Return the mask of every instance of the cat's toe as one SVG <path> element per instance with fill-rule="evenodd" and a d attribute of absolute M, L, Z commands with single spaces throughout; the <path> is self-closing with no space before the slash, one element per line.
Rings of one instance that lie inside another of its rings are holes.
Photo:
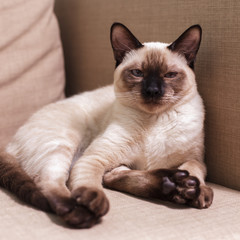
<path fill-rule="evenodd" d="M 214 194 L 213 195 L 213 190 L 209 187 L 205 185 L 201 186 L 200 187 L 200 192 L 199 196 L 194 199 L 191 201 L 189 203 L 190 206 L 201 209 L 210 207 L 212 203 Z"/>
<path fill-rule="evenodd" d="M 92 212 L 83 206 L 76 206 L 74 209 L 67 214 L 63 216 L 63 220 L 70 226 L 74 228 L 89 228 L 96 224 L 99 220 L 99 218 Z"/>
<path fill-rule="evenodd" d="M 188 171 L 175 169 L 176 170 L 167 170 L 164 177 L 163 178 L 161 189 L 162 190 L 163 198 L 164 200 L 164 198 L 170 201 L 175 202 L 179 204 L 186 204 L 190 201 L 192 201 L 198 197 L 200 192 L 200 188 L 199 187 L 200 183 L 198 179 L 196 177 L 192 176 L 189 175 Z"/>
<path fill-rule="evenodd" d="M 99 220 L 100 219 L 100 215 L 95 214 L 95 212 L 90 209 L 83 204 L 79 204 L 78 198 L 68 197 L 61 197 L 54 195 L 48 198 L 52 209 L 68 226 L 75 228 L 89 228 L 96 224 Z M 92 192 L 91 196 L 95 195 Z"/>
<path fill-rule="evenodd" d="M 172 201 L 178 204 L 186 204 L 187 202 L 187 200 L 185 198 L 178 194 L 174 194 L 173 199 L 172 197 Z"/>
<path fill-rule="evenodd" d="M 188 200 L 191 200 L 197 198 L 199 196 L 200 190 L 199 186 L 200 184 L 199 180 L 196 177 L 192 176 L 188 176 L 182 179 L 182 180 L 177 182 L 177 192 L 184 198 Z"/>
<path fill-rule="evenodd" d="M 177 170 L 173 170 L 170 172 L 170 176 L 169 176 L 173 181 L 178 183 L 182 181 L 184 179 L 189 176 L 189 172 L 185 170 L 181 170 L 175 169 Z"/>
<path fill-rule="evenodd" d="M 96 188 L 83 187 L 79 187 L 79 188 L 73 191 L 72 194 L 72 199 L 73 197 L 76 201 L 78 205 L 80 205 L 84 206 L 89 210 L 94 213 L 96 217 L 100 217 L 104 215 L 108 212 L 109 208 L 109 202 L 104 192 L 103 191 Z"/>
<path fill-rule="evenodd" d="M 55 195 L 48 198 L 48 199 L 52 209 L 58 216 L 62 216 L 68 213 L 74 209 L 75 205 L 76 205 L 75 200 L 68 197 L 63 197 L 55 196 Z"/>

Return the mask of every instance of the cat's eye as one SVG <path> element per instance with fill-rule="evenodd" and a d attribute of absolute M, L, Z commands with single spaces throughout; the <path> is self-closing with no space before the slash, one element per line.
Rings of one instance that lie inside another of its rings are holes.
<path fill-rule="evenodd" d="M 176 72 L 169 72 L 165 74 L 164 77 L 167 78 L 172 78 L 176 77 L 178 73 Z"/>
<path fill-rule="evenodd" d="M 131 74 L 136 77 L 143 77 L 143 72 L 141 70 L 137 69 L 132 69 L 134 70 L 130 70 Z"/>

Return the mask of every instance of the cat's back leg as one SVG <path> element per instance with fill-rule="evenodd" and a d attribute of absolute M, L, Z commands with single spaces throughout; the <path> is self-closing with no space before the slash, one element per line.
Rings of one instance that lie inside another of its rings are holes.
<path fill-rule="evenodd" d="M 85 149 L 98 130 L 99 120 L 112 103 L 114 97 L 112 87 L 110 86 L 105 88 L 85 93 L 63 101 L 45 107 L 34 115 L 19 129 L 11 142 L 7 146 L 6 151 L 19 166 L 23 174 L 27 175 L 30 179 L 47 199 L 53 211 L 64 219 L 69 224 L 75 227 L 81 228 L 89 227 L 96 223 L 97 219 L 89 210 L 81 206 L 72 198 L 69 190 L 67 184 L 69 173 L 74 156 Z M 106 99 L 104 93 L 110 93 L 110 97 Z"/>
<path fill-rule="evenodd" d="M 80 122 L 84 117 L 84 113 L 70 108 L 74 106 L 60 106 L 59 110 L 53 105 L 34 115 L 25 125 L 20 128 L 10 144 L 7 146 L 6 151 L 9 156 L 12 156 L 13 161 L 18 165 L 22 172 L 22 175 L 25 174 L 47 199 L 52 210 L 58 215 L 64 218 L 66 214 L 76 208 L 76 202 L 72 198 L 69 190 L 66 185 L 68 180 L 71 165 L 74 156 L 82 146 L 82 141 L 86 142 L 85 135 L 86 126 Z M 83 224 L 76 223 L 76 216 L 73 216 L 71 220 L 67 219 L 66 222 L 74 226 L 77 224 L 77 227 L 89 227 Z M 92 215 L 82 207 L 78 207 L 78 211 L 75 215 L 85 214 L 86 215 Z M 75 115 L 81 115 L 80 120 Z M 76 117 L 76 121 L 72 118 Z"/>
<path fill-rule="evenodd" d="M 28 161 L 24 164 L 23 160 L 17 159 L 13 156 L 14 161 L 20 160 L 21 166 L 21 176 L 25 174 L 27 177 L 26 181 L 31 182 L 42 196 L 46 198 L 53 212 L 60 216 L 66 223 L 74 227 L 81 228 L 90 227 L 96 223 L 97 219 L 90 211 L 77 203 L 75 199 L 73 199 L 67 185 L 68 178 L 73 156 L 77 147 L 77 142 L 68 140 L 68 144 L 63 143 L 50 151 L 50 148 L 46 149 L 45 154 L 43 148 L 38 152 L 37 148 L 33 152 L 36 154 L 27 153 L 23 154 L 23 152 L 19 155 L 28 155 Z M 29 184 L 28 186 L 27 185 L 29 191 Z M 49 141 L 50 146 L 51 141 Z"/>
<path fill-rule="evenodd" d="M 21 200 L 29 204 L 30 204 L 39 209 L 47 212 L 51 211 L 47 198 L 45 197 L 37 186 L 34 182 L 23 170 L 17 162 L 16 162 L 14 157 L 7 153 L 3 151 L 3 152 L 0 153 L 0 186 L 5 188 L 17 195 Z"/>
<path fill-rule="evenodd" d="M 75 199 L 72 198 L 69 190 L 66 185 L 68 178 L 70 165 L 68 159 L 67 149 L 46 155 L 44 160 L 47 160 L 47 164 L 44 164 L 38 174 L 42 176 L 33 176 L 33 174 L 27 174 L 25 169 L 21 168 L 15 157 L 7 153 L 1 153 L 0 160 L 0 185 L 14 193 L 22 200 L 44 211 L 53 211 L 58 215 L 68 224 L 74 227 L 81 228 L 90 227 L 96 223 L 97 217 L 84 207 L 78 204 Z M 61 165 L 56 163 L 61 162 Z"/>
<path fill-rule="evenodd" d="M 200 185 L 199 181 L 196 177 L 189 175 L 188 171 L 184 170 L 176 169 L 161 169 L 142 171 L 144 170 L 132 170 L 124 166 L 121 166 L 104 175 L 103 182 L 106 187 L 120 191 L 129 193 L 138 196 L 148 198 L 156 198 L 169 201 L 176 202 L 180 204 L 186 204 L 190 203 L 199 197 Z"/>

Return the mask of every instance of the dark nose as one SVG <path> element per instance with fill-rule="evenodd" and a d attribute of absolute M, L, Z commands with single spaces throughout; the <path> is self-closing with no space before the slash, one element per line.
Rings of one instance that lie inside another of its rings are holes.
<path fill-rule="evenodd" d="M 153 98 L 157 97 L 161 95 L 161 93 L 160 89 L 156 86 L 149 86 L 146 90 L 146 95 L 149 97 L 153 97 Z"/>
<path fill-rule="evenodd" d="M 163 81 L 161 79 L 157 78 L 147 78 L 143 80 L 142 84 L 142 93 L 144 98 L 148 99 L 157 100 L 164 95 L 165 89 L 165 85 Z"/>

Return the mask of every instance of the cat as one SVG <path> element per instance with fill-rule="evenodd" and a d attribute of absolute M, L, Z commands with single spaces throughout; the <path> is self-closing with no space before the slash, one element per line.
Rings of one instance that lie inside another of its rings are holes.
<path fill-rule="evenodd" d="M 113 85 L 108 86 L 80 94 L 47 106 L 36 113 L 21 127 L 1 155 L 0 162 L 0 184 L 14 193 L 23 200 L 42 210 L 56 213 L 70 226 L 78 228 L 89 228 L 98 222 L 109 210 L 109 202 L 103 190 L 103 185 L 109 188 L 148 198 L 157 198 L 202 209 L 210 206 L 213 199 L 213 190 L 205 184 L 206 168 L 203 161 L 204 147 L 204 138 L 203 125 L 205 113 L 202 100 L 197 90 L 194 71 L 194 64 L 201 40 L 202 31 L 200 25 L 194 25 L 189 28 L 176 40 L 169 44 L 155 42 L 141 43 L 130 31 L 127 27 L 120 23 L 114 23 L 111 28 L 111 43 L 116 63 Z"/>

